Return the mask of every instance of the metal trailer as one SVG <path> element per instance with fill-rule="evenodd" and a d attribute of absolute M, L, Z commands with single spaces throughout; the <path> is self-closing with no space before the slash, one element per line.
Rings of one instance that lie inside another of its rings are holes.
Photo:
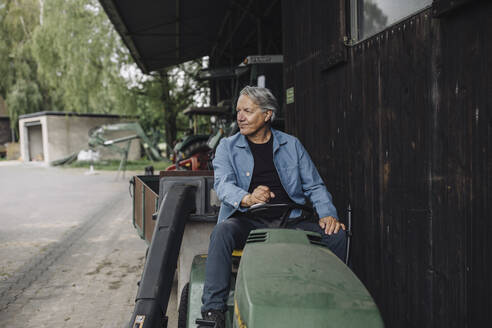
<path fill-rule="evenodd" d="M 174 277 L 176 270 L 177 284 L 177 299 L 179 299 L 184 286 L 188 281 L 193 259 L 196 255 L 207 253 L 210 234 L 216 224 L 218 211 L 220 205 L 213 189 L 213 171 L 161 171 L 159 175 L 141 175 L 132 177 L 130 181 L 130 192 L 132 196 L 133 208 L 132 218 L 133 224 L 138 234 L 149 245 L 146 258 L 156 258 L 152 250 L 153 245 L 158 244 L 162 246 L 163 240 L 153 241 L 155 228 L 159 223 L 160 218 L 174 211 L 175 204 L 168 200 L 176 191 L 175 187 L 180 184 L 192 186 L 194 191 L 192 211 L 180 217 L 184 224 L 181 231 L 174 231 L 174 234 L 181 234 L 180 239 L 170 247 L 177 249 L 179 256 L 179 263 L 176 259 L 171 275 Z M 147 267 L 147 260 L 141 282 L 146 281 L 145 271 Z M 170 293 L 173 280 L 167 287 Z M 166 308 L 169 297 L 165 300 Z M 152 265 L 153 270 L 159 270 Z M 163 314 L 167 313 L 164 308 Z"/>

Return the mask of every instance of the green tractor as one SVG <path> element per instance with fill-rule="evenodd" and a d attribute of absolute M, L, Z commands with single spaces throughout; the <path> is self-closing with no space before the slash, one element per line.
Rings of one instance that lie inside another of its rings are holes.
<path fill-rule="evenodd" d="M 237 126 L 232 117 L 232 111 L 230 102 L 223 101 L 216 106 L 199 107 L 191 106 L 182 113 L 189 117 L 190 128 L 185 135 L 182 140 L 175 145 L 171 159 L 175 163 L 166 169 L 168 170 L 209 170 L 210 154 L 214 151 L 222 137 L 231 135 L 237 131 Z M 212 129 L 211 133 L 207 133 L 198 127 L 198 117 L 205 117 L 209 119 L 211 124 Z"/>
<path fill-rule="evenodd" d="M 321 242 L 321 235 L 306 231 L 285 229 L 288 213 L 277 228 L 254 230 L 249 235 L 243 251 L 233 251 L 233 263 L 226 321 L 226 328 L 281 327 L 384 327 L 377 307 L 368 291 L 346 264 L 341 261 L 326 247 Z M 205 274 L 205 264 L 207 255 L 196 255 L 193 261 L 189 284 L 185 285 L 180 302 L 178 328 L 214 327 L 214 322 L 202 320 L 200 310 Z M 285 208 L 287 213 L 294 208 L 301 207 L 306 210 L 304 206 L 293 204 L 274 204 Z M 272 206 L 265 204 L 253 208 L 251 212 L 261 211 Z"/>
<path fill-rule="evenodd" d="M 273 206 L 282 206 L 286 209 L 278 228 L 252 230 L 242 251 L 234 251 L 226 320 L 226 328 L 239 327 L 383 327 L 383 322 L 377 307 L 368 291 L 347 265 L 336 257 L 328 248 L 323 245 L 319 234 L 300 230 L 285 229 L 288 216 L 293 208 L 311 209 L 295 204 L 263 204 L 250 209 L 252 215 Z M 213 226 L 217 208 L 214 204 L 213 176 L 209 173 L 202 176 L 162 176 L 159 181 L 158 211 L 151 216 L 155 223 L 149 245 L 147 258 L 137 294 L 134 312 L 130 321 L 130 328 L 168 327 L 166 313 L 178 262 L 186 262 L 187 240 L 183 236 L 193 230 L 185 230 L 185 226 L 194 223 L 203 230 L 205 222 Z M 178 278 L 185 281 L 180 298 L 178 327 L 202 328 L 215 326 L 215 322 L 201 320 L 201 300 L 205 276 L 206 254 L 194 254 L 190 270 L 185 274 L 178 271 Z M 195 242 L 199 237 L 195 234 L 190 238 Z"/>

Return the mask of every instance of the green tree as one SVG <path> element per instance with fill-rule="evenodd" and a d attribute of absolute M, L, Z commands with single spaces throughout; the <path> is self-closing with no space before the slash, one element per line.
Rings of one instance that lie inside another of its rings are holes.
<path fill-rule="evenodd" d="M 121 73 L 122 66 L 129 62 L 129 56 L 100 5 L 96 0 L 51 0 L 45 2 L 44 8 L 43 23 L 35 32 L 33 36 L 33 53 L 38 65 L 38 73 L 56 101 L 62 106 L 61 110 L 85 113 L 130 113 L 134 104 L 127 83 Z"/>
<path fill-rule="evenodd" d="M 6 100 L 12 127 L 17 130 L 17 119 L 19 115 L 33 112 L 41 110 L 44 102 L 49 100 L 43 97 L 43 92 L 37 76 L 37 67 L 36 62 L 32 55 L 31 42 L 31 37 L 35 30 L 39 25 L 40 10 L 39 9 L 39 2 L 34 0 L 12 0 L 8 1 L 0 2 L 0 95 Z"/>
<path fill-rule="evenodd" d="M 151 129 L 157 127 L 159 132 L 165 136 L 165 141 L 168 145 L 168 152 L 181 133 L 186 130 L 188 126 L 188 118 L 182 113 L 185 109 L 194 104 L 207 104 L 209 95 L 206 84 L 197 80 L 196 76 L 198 72 L 202 67 L 201 60 L 196 60 L 179 65 L 160 72 L 151 74 L 150 78 L 144 79 L 133 91 L 137 97 L 144 96 L 139 102 L 138 110 L 139 116 L 147 118 L 143 123 L 144 128 Z"/>

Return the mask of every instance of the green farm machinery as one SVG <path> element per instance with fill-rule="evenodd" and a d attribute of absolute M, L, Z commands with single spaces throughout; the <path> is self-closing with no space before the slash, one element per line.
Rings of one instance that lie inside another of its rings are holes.
<path fill-rule="evenodd" d="M 234 251 L 228 308 L 225 327 L 384 327 L 377 307 L 368 291 L 347 265 L 341 261 L 327 248 L 320 243 L 321 236 L 315 233 L 282 228 L 282 223 L 279 228 L 252 230 L 243 250 Z M 209 235 L 216 222 L 219 203 L 213 189 L 213 171 L 167 171 L 158 176 L 138 176 L 133 179 L 134 213 L 134 224 L 149 245 L 148 254 L 137 294 L 134 312 L 130 322 L 130 328 L 168 327 L 167 313 L 173 282 L 177 275 L 180 296 L 179 315 L 177 327 L 214 327 L 214 323 L 202 320 L 200 310 L 205 273 L 206 252 Z M 146 190 L 154 194 L 154 199 L 149 201 Z M 262 211 L 261 205 L 253 211 Z M 283 205 L 288 209 L 295 205 Z M 137 199 L 142 195 L 145 199 Z"/>

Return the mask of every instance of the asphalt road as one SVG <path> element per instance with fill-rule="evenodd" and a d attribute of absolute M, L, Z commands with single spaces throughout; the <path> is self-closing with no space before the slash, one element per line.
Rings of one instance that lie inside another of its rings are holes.
<path fill-rule="evenodd" d="M 18 328 L 25 327 L 127 327 L 133 308 L 137 285 L 143 267 L 146 244 L 137 235 L 131 223 L 131 199 L 128 192 L 128 178 L 115 180 L 115 172 L 101 172 L 95 175 L 87 175 L 83 169 L 64 169 L 5 162 L 0 162 L 0 327 Z M 176 303 L 169 305 L 171 314 L 169 328 L 174 326 Z"/>

